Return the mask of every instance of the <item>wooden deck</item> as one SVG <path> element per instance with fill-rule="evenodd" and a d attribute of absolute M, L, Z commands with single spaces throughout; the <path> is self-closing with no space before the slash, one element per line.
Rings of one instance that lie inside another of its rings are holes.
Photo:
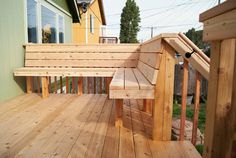
<path fill-rule="evenodd" d="M 0 104 L 0 158 L 11 157 L 33 158 L 52 157 L 73 157 L 77 158 L 90 157 L 100 158 L 98 157 L 111 158 L 121 157 L 126 158 L 132 157 L 141 158 L 147 157 L 160 158 L 199 158 L 200 156 L 190 142 L 155 142 L 150 139 L 151 127 L 152 118 L 149 115 L 138 110 L 142 106 L 141 101 L 129 100 L 124 100 L 123 128 L 116 128 L 114 125 L 114 113 L 115 107 L 112 100 L 107 100 L 107 95 L 87 94 L 80 96 L 69 94 L 52 94 L 48 99 L 43 99 L 36 94 L 26 94 Z"/>

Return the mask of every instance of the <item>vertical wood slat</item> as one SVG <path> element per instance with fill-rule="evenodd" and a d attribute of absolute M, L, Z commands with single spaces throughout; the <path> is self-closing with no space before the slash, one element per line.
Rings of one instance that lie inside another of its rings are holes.
<path fill-rule="evenodd" d="M 48 77 L 43 76 L 41 79 L 42 85 L 42 98 L 47 98 L 49 96 L 48 87 Z"/>
<path fill-rule="evenodd" d="M 60 77 L 60 93 L 63 93 L 63 84 L 62 77 Z"/>
<path fill-rule="evenodd" d="M 122 127 L 123 125 L 122 119 L 123 105 L 123 99 L 115 99 L 116 113 L 115 126 L 118 127 Z"/>
<path fill-rule="evenodd" d="M 82 95 L 83 93 L 83 77 L 78 77 L 78 95 Z"/>
<path fill-rule="evenodd" d="M 26 84 L 27 92 L 28 94 L 32 93 L 33 89 L 33 77 L 31 76 L 27 76 L 26 79 Z"/>
<path fill-rule="evenodd" d="M 72 77 L 72 88 L 71 93 L 75 93 L 75 77 Z"/>
<path fill-rule="evenodd" d="M 87 93 L 90 94 L 90 86 L 91 80 L 90 82 L 90 77 L 87 77 Z"/>
<path fill-rule="evenodd" d="M 48 86 L 48 90 L 50 94 L 51 92 L 51 76 L 48 77 L 48 83 L 49 81 Z"/>
<path fill-rule="evenodd" d="M 57 77 L 55 75 L 54 80 L 54 93 L 57 93 Z"/>
<path fill-rule="evenodd" d="M 153 100 L 151 99 L 143 99 L 143 109 L 142 110 L 147 113 L 152 114 L 152 104 Z"/>
<path fill-rule="evenodd" d="M 197 137 L 198 121 L 199 114 L 200 102 L 200 90 L 201 80 L 201 76 L 199 72 L 197 70 L 196 75 L 196 83 L 195 88 L 196 86 L 195 94 L 194 109 L 194 114 L 193 125 L 192 134 L 192 138 L 191 140 L 193 145 L 195 146 L 196 144 Z"/>
<path fill-rule="evenodd" d="M 100 80 L 99 87 L 99 93 L 102 94 L 102 77 L 100 77 L 100 78 L 99 82 Z"/>
<path fill-rule="evenodd" d="M 112 78 L 113 77 L 106 77 L 106 94 L 109 94 L 109 86 L 111 82 Z"/>
<path fill-rule="evenodd" d="M 94 90 L 94 94 L 96 94 L 96 77 L 93 77 L 94 88 L 93 86 Z"/>
<path fill-rule="evenodd" d="M 182 89 L 182 96 L 181 111 L 180 129 L 180 141 L 183 141 L 184 139 L 185 128 L 186 112 L 186 105 L 187 97 L 188 81 L 188 61 L 184 59 L 183 70 L 183 74 Z"/>
<path fill-rule="evenodd" d="M 66 92 L 68 95 L 69 91 L 69 77 L 66 77 Z"/>
<path fill-rule="evenodd" d="M 40 77 L 37 77 L 37 93 L 40 93 L 41 83 L 40 85 L 41 80 L 40 82 Z"/>

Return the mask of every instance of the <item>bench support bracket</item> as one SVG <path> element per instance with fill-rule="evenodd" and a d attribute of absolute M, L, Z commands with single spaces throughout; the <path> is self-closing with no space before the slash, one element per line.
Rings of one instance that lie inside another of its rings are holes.
<path fill-rule="evenodd" d="M 115 126 L 118 127 L 122 127 L 123 125 L 122 119 L 123 105 L 123 99 L 116 99 L 115 102 L 116 109 L 116 113 L 115 118 L 116 116 L 115 121 Z"/>

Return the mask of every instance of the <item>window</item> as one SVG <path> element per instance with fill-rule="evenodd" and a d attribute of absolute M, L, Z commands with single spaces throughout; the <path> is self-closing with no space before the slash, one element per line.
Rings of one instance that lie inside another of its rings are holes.
<path fill-rule="evenodd" d="M 37 41 L 37 24 L 36 11 L 37 3 L 33 0 L 27 0 L 27 18 L 28 24 L 27 28 L 28 32 L 28 42 L 31 43 L 37 43 L 38 39 Z"/>
<path fill-rule="evenodd" d="M 42 13 L 41 17 L 42 21 L 41 24 L 42 22 L 42 43 L 57 43 L 56 36 L 57 32 L 56 25 L 56 14 L 47 8 L 43 6 L 42 5 L 41 13 Z"/>
<path fill-rule="evenodd" d="M 64 43 L 64 18 L 61 16 L 59 16 L 59 43 Z"/>
<path fill-rule="evenodd" d="M 94 19 L 93 15 L 90 14 L 90 33 L 94 33 Z"/>
<path fill-rule="evenodd" d="M 44 43 L 64 43 L 64 38 L 65 34 L 64 27 L 64 17 L 62 13 L 57 9 L 48 3 L 42 0 L 27 0 L 27 10 L 28 30 L 28 42 L 35 43 L 41 42 Z"/>

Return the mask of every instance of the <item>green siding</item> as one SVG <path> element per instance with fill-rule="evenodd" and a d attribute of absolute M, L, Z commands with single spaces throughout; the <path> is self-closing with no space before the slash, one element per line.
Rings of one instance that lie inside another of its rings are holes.
<path fill-rule="evenodd" d="M 66 0 L 51 0 L 66 11 L 69 12 L 69 10 Z"/>
<path fill-rule="evenodd" d="M 65 16 L 65 43 L 72 43 L 72 18 L 66 15 Z"/>
<path fill-rule="evenodd" d="M 26 29 L 27 25 L 25 23 L 26 14 L 24 0 L 5 0 L 1 1 L 0 10 L 0 102 L 24 93 L 25 89 L 25 77 L 14 77 L 13 72 L 15 68 L 24 67 L 24 50 L 23 46 L 26 42 Z M 65 43 L 72 43 L 72 18 L 65 14 Z M 61 0 L 60 7 L 64 6 Z M 67 8 L 68 10 L 67 4 L 62 8 Z"/>
<path fill-rule="evenodd" d="M 2 101 L 23 93 L 24 89 L 24 78 L 20 77 L 21 78 L 13 78 L 13 71 L 15 68 L 24 66 L 24 50 L 22 45 L 25 43 L 25 39 L 24 8 L 24 0 L 4 0 L 6 1 L 1 1 L 0 10 L 0 47 L 0 101 Z"/>

